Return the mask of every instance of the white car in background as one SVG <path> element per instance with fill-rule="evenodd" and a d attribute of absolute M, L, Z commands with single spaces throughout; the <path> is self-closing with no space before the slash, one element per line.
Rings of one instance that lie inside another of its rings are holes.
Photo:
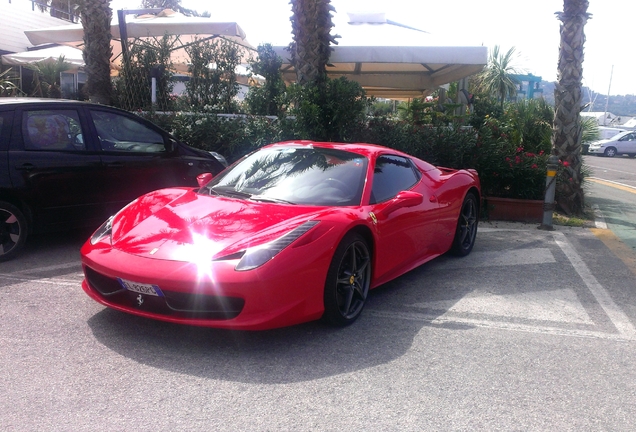
<path fill-rule="evenodd" d="M 601 140 L 591 143 L 588 150 L 588 154 L 602 155 L 608 157 L 620 156 L 621 155 L 626 154 L 632 157 L 636 157 L 636 131 L 627 131 L 618 134 L 609 139 Z"/>

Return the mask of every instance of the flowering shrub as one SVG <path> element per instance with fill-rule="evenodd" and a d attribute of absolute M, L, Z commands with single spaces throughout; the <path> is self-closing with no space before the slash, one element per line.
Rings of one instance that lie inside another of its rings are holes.
<path fill-rule="evenodd" d="M 479 137 L 477 142 L 476 165 L 481 180 L 483 195 L 496 197 L 526 199 L 543 199 L 545 186 L 549 143 L 547 149 L 542 149 L 540 145 L 529 145 L 529 149 L 514 142 L 511 138 L 510 126 L 498 120 L 487 117 L 479 132 Z"/>

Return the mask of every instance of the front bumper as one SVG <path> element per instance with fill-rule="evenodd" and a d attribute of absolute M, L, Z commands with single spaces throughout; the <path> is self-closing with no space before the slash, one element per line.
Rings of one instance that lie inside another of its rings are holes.
<path fill-rule="evenodd" d="M 148 318 L 175 323 L 209 327 L 251 330 L 260 330 L 288 326 L 320 318 L 324 311 L 324 286 L 331 255 L 328 248 L 321 254 L 316 254 L 316 245 L 312 244 L 312 250 L 299 251 L 305 247 L 289 248 L 258 269 L 240 272 L 234 270 L 237 260 L 210 262 L 203 270 L 194 263 L 154 259 L 130 254 L 111 248 L 107 250 L 93 246 L 87 242 L 82 249 L 82 261 L 85 277 L 81 287 L 91 298 L 108 307 L 124 312 Z M 151 284 L 159 287 L 163 296 L 144 295 L 124 289 L 117 279 L 133 281 L 142 284 Z"/>

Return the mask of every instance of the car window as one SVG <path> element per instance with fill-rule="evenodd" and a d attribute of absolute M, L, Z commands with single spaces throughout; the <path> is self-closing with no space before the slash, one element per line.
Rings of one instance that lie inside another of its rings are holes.
<path fill-rule="evenodd" d="M 5 151 L 9 146 L 9 133 L 10 125 L 9 116 L 13 112 L 0 112 L 0 151 Z"/>
<path fill-rule="evenodd" d="M 385 201 L 394 197 L 401 191 L 407 190 L 414 186 L 420 178 L 419 172 L 415 170 L 410 160 L 404 157 L 389 155 L 385 155 L 379 157 L 376 161 L 373 178 L 371 197 L 371 204 Z"/>
<path fill-rule="evenodd" d="M 221 195 L 270 202 L 282 202 L 307 205 L 328 206 L 348 206 L 360 204 L 368 161 L 362 155 L 337 149 L 306 147 L 282 147 L 265 149 L 252 153 L 211 181 L 200 193 Z"/>
<path fill-rule="evenodd" d="M 24 141 L 24 146 L 25 150 L 46 151 L 86 150 L 86 148 L 77 110 L 27 110 L 23 112 L 22 130 Z"/>
<path fill-rule="evenodd" d="M 91 110 L 92 119 L 96 129 L 102 150 L 108 152 L 148 152 L 152 153 L 165 152 L 166 150 L 163 136 L 143 123 L 126 116 L 111 112 L 96 110 Z"/>

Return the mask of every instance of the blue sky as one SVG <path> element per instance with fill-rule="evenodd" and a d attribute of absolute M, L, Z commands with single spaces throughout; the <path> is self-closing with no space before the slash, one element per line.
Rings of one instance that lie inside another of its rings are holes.
<path fill-rule="evenodd" d="M 554 13 L 563 9 L 562 0 L 535 0 L 531 2 L 514 0 L 331 0 L 336 9 L 334 33 L 341 35 L 340 45 L 425 45 L 500 46 L 505 51 L 514 46 L 518 54 L 516 65 L 523 71 L 540 76 L 545 80 L 556 81 L 559 41 L 559 22 Z M 583 84 L 602 94 L 607 93 L 611 83 L 611 94 L 636 94 L 636 59 L 631 48 L 636 19 L 636 0 L 591 0 L 588 12 L 593 15 L 585 27 L 586 39 Z M 286 46 L 291 40 L 290 7 L 289 0 L 182 0 L 183 6 L 201 11 L 209 10 L 216 21 L 235 21 L 246 31 L 248 41 L 255 46 L 262 42 Z M 361 13 L 365 12 L 383 12 L 387 19 L 427 31 L 429 34 L 388 26 L 348 25 L 348 13 Z M 113 9 L 138 7 L 127 0 L 111 0 Z"/>

